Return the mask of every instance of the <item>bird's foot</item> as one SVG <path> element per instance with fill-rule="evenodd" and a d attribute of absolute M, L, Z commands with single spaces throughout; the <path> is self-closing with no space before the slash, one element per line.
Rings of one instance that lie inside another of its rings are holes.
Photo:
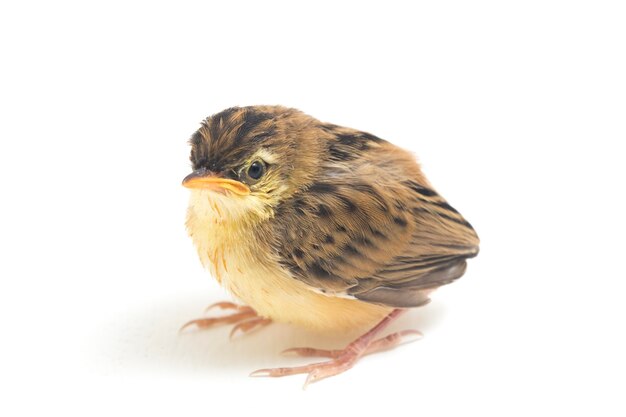
<path fill-rule="evenodd" d="M 332 359 L 325 362 L 314 363 L 306 366 L 266 369 L 257 370 L 250 376 L 260 376 L 279 377 L 304 373 L 309 373 L 303 388 L 305 388 L 310 384 L 325 378 L 339 374 L 353 367 L 360 358 L 365 355 L 389 349 L 407 341 L 406 336 L 415 336 L 411 341 L 421 337 L 421 332 L 414 330 L 407 330 L 391 334 L 383 338 L 375 339 L 375 336 L 391 323 L 395 318 L 401 314 L 403 310 L 394 310 L 376 326 L 366 333 L 355 340 L 342 350 L 326 350 L 311 348 L 299 348 L 287 349 L 283 354 L 294 354 L 298 356 L 313 357 L 326 357 Z"/>
<path fill-rule="evenodd" d="M 246 306 L 241 306 L 231 302 L 219 302 L 209 306 L 205 309 L 205 313 L 217 308 L 224 310 L 233 310 L 232 314 L 223 316 L 202 318 L 189 321 L 181 327 L 180 332 L 194 325 L 199 329 L 207 329 L 221 325 L 234 324 L 230 334 L 231 339 L 237 332 L 246 334 L 270 324 L 272 320 L 258 316 L 256 312 L 250 307 Z"/>
<path fill-rule="evenodd" d="M 251 333 L 268 325 L 272 323 L 272 320 L 258 316 L 237 323 L 232 329 L 229 336 L 232 339 L 239 331 L 242 334 L 247 334 Z"/>
<path fill-rule="evenodd" d="M 405 343 L 409 343 L 418 340 L 423 336 L 421 332 L 417 330 L 403 330 L 373 341 L 361 355 L 361 357 L 374 353 L 384 351 Z M 289 356 L 312 357 L 337 358 L 344 354 L 345 350 L 328 350 L 305 347 L 298 347 L 284 350 L 281 354 Z"/>

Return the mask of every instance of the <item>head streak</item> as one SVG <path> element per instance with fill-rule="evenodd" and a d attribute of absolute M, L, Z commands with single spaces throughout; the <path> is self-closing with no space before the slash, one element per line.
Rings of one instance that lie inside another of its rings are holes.
<path fill-rule="evenodd" d="M 206 165 L 210 170 L 227 169 L 233 163 L 237 163 L 247 155 L 255 152 L 260 144 L 267 141 L 275 132 L 271 122 L 275 116 L 271 113 L 262 111 L 249 107 L 240 108 L 233 107 L 213 115 L 203 121 L 201 127 L 192 137 L 190 141 L 193 147 L 192 152 L 192 161 L 195 167 Z M 255 134 L 255 130 L 261 130 Z"/>

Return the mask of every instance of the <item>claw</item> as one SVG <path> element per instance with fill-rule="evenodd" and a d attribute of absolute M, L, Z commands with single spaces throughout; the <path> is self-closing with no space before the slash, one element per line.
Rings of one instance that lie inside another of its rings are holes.
<path fill-rule="evenodd" d="M 260 369 L 255 371 L 254 371 L 248 375 L 251 377 L 264 377 L 271 376 L 271 370 L 269 369 Z"/>
<path fill-rule="evenodd" d="M 213 309 L 230 310 L 235 310 L 232 314 L 192 320 L 186 323 L 180 328 L 179 333 L 190 327 L 195 326 L 199 329 L 205 329 L 225 324 L 236 324 L 230 334 L 231 339 L 238 330 L 243 333 L 247 333 L 271 323 L 271 320 L 260 317 L 257 314 L 251 307 L 243 306 L 230 302 L 218 302 L 209 306 L 204 310 L 207 312 Z"/>
<path fill-rule="evenodd" d="M 212 304 L 207 307 L 204 311 L 205 314 L 212 310 L 216 308 L 218 308 L 222 310 L 240 310 L 248 307 L 242 306 L 241 306 L 232 302 L 218 302 Z"/>
<path fill-rule="evenodd" d="M 389 349 L 399 345 L 412 342 L 421 339 L 423 335 L 422 333 L 416 330 L 404 330 L 373 341 L 368 347 L 362 355 L 363 356 Z M 313 357 L 336 358 L 342 355 L 346 351 L 342 350 L 328 350 L 305 347 L 297 347 L 284 350 L 280 353 L 285 356 Z M 405 336 L 415 336 L 412 338 Z"/>
<path fill-rule="evenodd" d="M 239 331 L 243 334 L 248 334 L 262 327 L 269 325 L 272 320 L 261 317 L 254 317 L 252 319 L 240 322 L 234 326 L 230 333 L 230 339 L 233 339 L 237 332 Z"/>
<path fill-rule="evenodd" d="M 335 358 L 343 352 L 340 350 L 327 350 L 319 349 L 304 347 L 297 347 L 293 348 L 287 349 L 281 352 L 282 355 L 287 356 L 315 357 Z"/>
<path fill-rule="evenodd" d="M 312 367 L 326 364 L 323 362 L 310 365 L 295 367 L 290 367 L 272 368 L 262 369 L 252 372 L 249 376 L 256 377 L 279 377 L 298 374 L 303 373 L 308 373 Z"/>
<path fill-rule="evenodd" d="M 374 341 L 370 345 L 367 349 L 364 355 L 380 352 L 404 344 L 413 342 L 421 339 L 423 335 L 420 331 L 411 329 L 390 334 L 387 336 Z"/>
<path fill-rule="evenodd" d="M 284 350 L 283 354 L 289 355 L 327 357 L 331 359 L 325 362 L 314 363 L 309 365 L 288 368 L 259 369 L 249 375 L 255 377 L 279 377 L 304 373 L 308 374 L 303 387 L 305 389 L 311 384 L 346 371 L 353 367 L 362 356 L 390 348 L 401 344 L 406 336 L 416 336 L 421 337 L 421 333 L 415 330 L 407 330 L 391 334 L 382 338 L 376 339 L 374 338 L 404 311 L 396 309 L 369 331 L 355 340 L 342 350 L 327 350 L 303 347 Z"/>
<path fill-rule="evenodd" d="M 254 317 L 257 315 L 252 311 L 245 311 L 222 317 L 208 318 L 204 318 L 192 320 L 184 324 L 179 331 L 179 333 L 190 327 L 194 325 L 201 329 L 205 329 L 221 324 L 229 324 L 236 323 L 243 320 Z"/>

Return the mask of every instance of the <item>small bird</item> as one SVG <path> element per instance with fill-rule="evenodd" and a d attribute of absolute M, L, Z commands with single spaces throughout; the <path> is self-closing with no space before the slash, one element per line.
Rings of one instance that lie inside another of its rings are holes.
<path fill-rule="evenodd" d="M 203 264 L 217 281 L 246 305 L 224 302 L 211 306 L 233 310 L 231 315 L 193 320 L 185 325 L 205 328 L 220 324 L 234 324 L 233 332 L 247 332 L 277 321 L 325 331 L 370 328 L 341 351 L 296 347 L 285 352 L 308 357 L 327 357 L 329 361 L 291 368 L 261 369 L 251 375 L 273 377 L 304 373 L 308 374 L 305 385 L 350 369 L 363 355 L 393 347 L 418 331 L 408 330 L 381 337 L 381 332 L 405 310 L 426 304 L 433 290 L 462 276 L 466 268 L 466 259 L 477 256 L 479 240 L 472 226 L 430 185 L 412 154 L 372 134 L 319 121 L 295 109 L 278 106 L 231 107 L 205 119 L 190 140 L 193 172 L 183 179 L 183 185 L 191 190 L 186 226 Z"/>

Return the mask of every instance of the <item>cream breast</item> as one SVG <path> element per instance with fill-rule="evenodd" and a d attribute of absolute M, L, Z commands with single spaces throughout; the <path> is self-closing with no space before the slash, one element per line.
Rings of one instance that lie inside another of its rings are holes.
<path fill-rule="evenodd" d="M 269 244 L 258 244 L 253 238 L 252 228 L 271 218 L 271 214 L 262 212 L 263 204 L 248 197 L 228 196 L 206 190 L 192 190 L 186 223 L 188 231 L 197 249 L 201 262 L 218 282 L 244 303 L 256 310 L 258 314 L 276 321 L 301 325 L 322 330 L 339 330 L 369 326 L 391 312 L 390 308 L 321 293 L 296 279 L 280 263 L 277 255 L 272 252 Z"/>

